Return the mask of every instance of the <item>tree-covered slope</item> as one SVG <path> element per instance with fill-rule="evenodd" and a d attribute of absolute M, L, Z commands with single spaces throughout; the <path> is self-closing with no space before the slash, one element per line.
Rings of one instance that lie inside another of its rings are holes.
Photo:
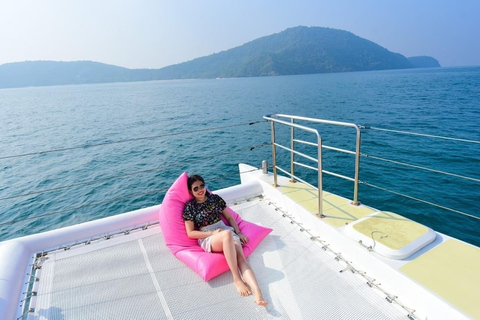
<path fill-rule="evenodd" d="M 276 34 L 260 38 L 233 49 L 161 69 L 158 73 L 160 78 L 204 78 L 282 75 L 334 72 L 359 71 L 410 68 L 412 66 L 408 59 L 401 55 L 390 51 L 370 41 L 366 40 L 346 31 L 317 27 L 295 27 Z"/>

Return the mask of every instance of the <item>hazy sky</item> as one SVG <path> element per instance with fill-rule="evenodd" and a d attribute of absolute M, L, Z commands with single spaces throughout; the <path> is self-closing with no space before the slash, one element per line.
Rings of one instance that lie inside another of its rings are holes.
<path fill-rule="evenodd" d="M 236 0 L 69 0 L 0 0 L 0 64 L 29 60 L 47 60 L 66 61 L 91 60 L 131 68 L 159 68 L 236 47 L 257 38 L 279 32 L 294 26 L 318 26 L 346 30 L 405 56 L 428 55 L 437 59 L 442 66 L 459 66 L 480 65 L 480 0 L 291 0 Z"/>

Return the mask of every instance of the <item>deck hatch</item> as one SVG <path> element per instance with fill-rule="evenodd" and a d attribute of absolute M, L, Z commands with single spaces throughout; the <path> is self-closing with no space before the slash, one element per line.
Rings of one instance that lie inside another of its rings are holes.
<path fill-rule="evenodd" d="M 393 259 L 405 259 L 435 240 L 436 234 L 432 229 L 397 214 L 391 212 L 381 211 L 359 220 L 346 227 L 346 232 L 350 237 L 368 247 L 372 250 L 386 257 Z"/>

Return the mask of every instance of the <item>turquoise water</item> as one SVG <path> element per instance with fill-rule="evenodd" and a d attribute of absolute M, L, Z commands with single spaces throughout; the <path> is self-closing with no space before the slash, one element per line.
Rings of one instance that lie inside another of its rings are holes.
<path fill-rule="evenodd" d="M 264 114 L 283 113 L 356 123 L 361 125 L 480 141 L 480 67 L 407 70 L 212 80 L 189 80 L 27 88 L 0 90 L 0 224 L 0 241 L 104 217 L 160 203 L 167 188 L 181 172 L 200 173 L 207 179 L 209 188 L 218 189 L 238 183 L 238 162 L 260 166 L 263 159 L 271 160 L 271 147 L 260 147 L 270 141 L 270 126 L 261 119 Z M 407 168 L 369 158 L 362 158 L 360 179 L 370 184 L 452 208 L 476 216 L 480 216 L 479 182 Z M 480 144 L 407 136 L 375 130 L 364 130 L 362 153 L 480 179 Z M 393 211 L 425 224 L 436 230 L 480 246 L 480 221 L 361 184 L 359 200 L 366 204 L 382 210 Z M 317 125 L 326 144 L 353 149 L 353 136 L 351 132 Z M 324 169 L 353 176 L 353 158 L 326 150 Z M 324 181 L 324 189 L 352 199 L 353 186 L 350 182 L 327 176 Z M 316 174 L 299 169 L 298 174 L 313 182 Z M 279 139 L 284 139 L 286 132 L 279 131 Z M 281 163 L 288 169 L 287 159 L 281 159 Z M 58 149 L 63 151 L 43 153 L 38 152 Z"/>

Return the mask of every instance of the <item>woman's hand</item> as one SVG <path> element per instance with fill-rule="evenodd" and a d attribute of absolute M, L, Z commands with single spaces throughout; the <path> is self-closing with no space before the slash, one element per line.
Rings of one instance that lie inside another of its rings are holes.
<path fill-rule="evenodd" d="M 244 244 L 248 243 L 248 239 L 249 240 L 247 236 L 246 236 L 240 232 L 236 234 L 239 236 L 239 237 L 242 244 Z"/>

